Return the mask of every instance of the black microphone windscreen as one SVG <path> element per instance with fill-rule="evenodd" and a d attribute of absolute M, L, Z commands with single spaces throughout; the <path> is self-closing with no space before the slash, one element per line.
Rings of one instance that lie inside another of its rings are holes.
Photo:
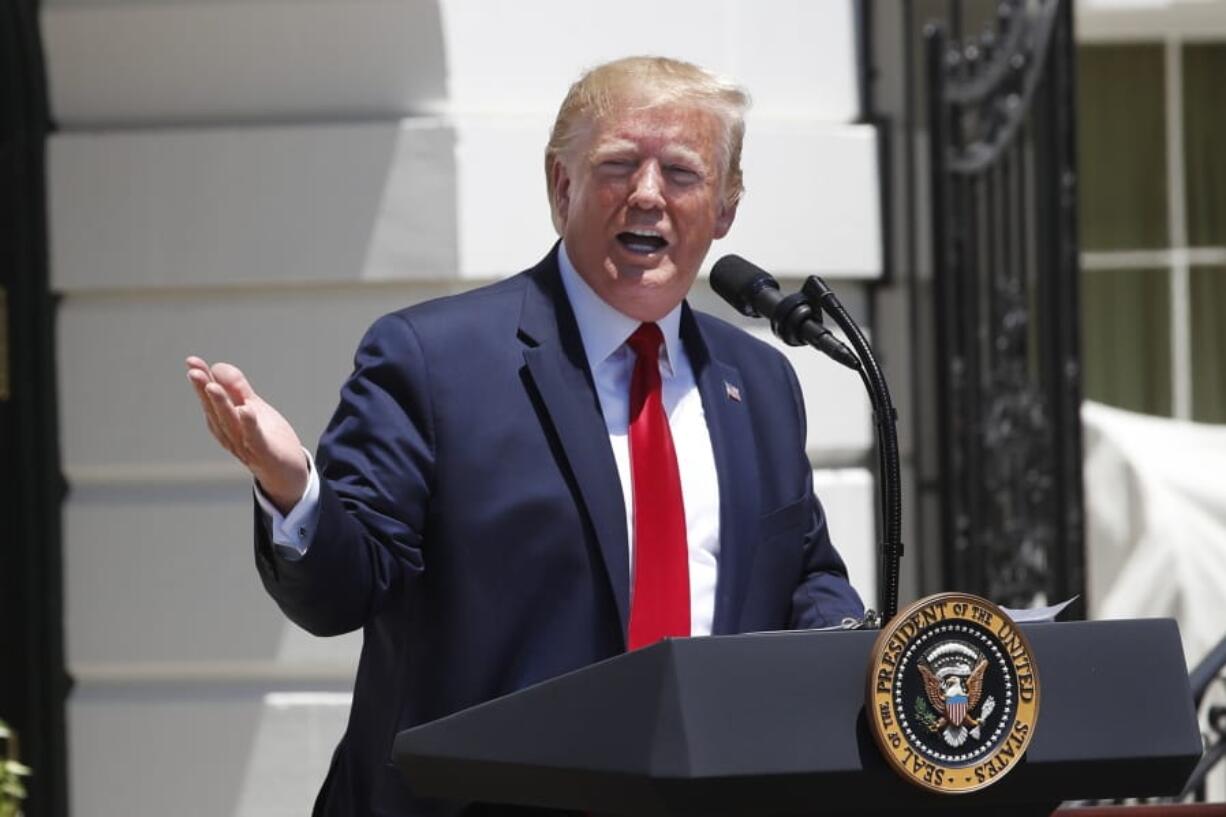
<path fill-rule="evenodd" d="M 743 314 L 750 316 L 758 316 L 754 303 L 754 297 L 758 291 L 766 287 L 777 288 L 777 284 L 771 276 L 763 270 L 739 256 L 731 254 L 720 259 L 713 265 L 710 277 L 711 286 L 718 295 Z"/>

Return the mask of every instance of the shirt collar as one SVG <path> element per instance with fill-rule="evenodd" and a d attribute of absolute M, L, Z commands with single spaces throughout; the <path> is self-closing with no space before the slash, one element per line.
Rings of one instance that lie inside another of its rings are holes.
<path fill-rule="evenodd" d="M 593 372 L 621 347 L 641 322 L 623 314 L 602 299 L 579 274 L 568 257 L 564 242 L 558 242 L 558 263 L 564 288 L 577 321 L 589 367 Z M 663 374 L 670 378 L 676 370 L 672 362 L 681 360 L 682 349 L 679 335 L 681 308 L 680 303 L 657 322 L 664 338 Z"/>

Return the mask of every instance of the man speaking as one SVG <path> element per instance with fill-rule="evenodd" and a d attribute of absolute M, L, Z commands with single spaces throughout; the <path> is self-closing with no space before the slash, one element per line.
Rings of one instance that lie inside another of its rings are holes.
<path fill-rule="evenodd" d="M 536 267 L 482 289 L 384 315 L 368 330 L 313 463 L 285 418 L 260 398 L 236 366 L 188 358 L 188 370 L 213 436 L 251 471 L 257 483 L 256 562 L 267 590 L 293 622 L 318 635 L 365 631 L 350 720 L 316 803 L 316 815 L 455 815 L 467 806 L 416 799 L 389 759 L 397 732 L 664 637 L 826 626 L 863 613 L 812 492 L 800 391 L 791 368 L 777 351 L 718 319 L 691 311 L 684 300 L 712 243 L 732 227 L 742 190 L 740 159 L 747 94 L 697 66 L 661 58 L 630 58 L 599 66 L 574 83 L 562 104 L 544 157 L 549 200 L 560 241 Z"/>

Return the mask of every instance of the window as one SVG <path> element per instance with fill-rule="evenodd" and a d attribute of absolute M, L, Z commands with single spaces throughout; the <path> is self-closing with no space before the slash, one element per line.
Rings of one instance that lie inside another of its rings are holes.
<path fill-rule="evenodd" d="M 1086 397 L 1141 412 L 1226 423 L 1226 330 L 1218 326 L 1226 311 L 1226 152 L 1226 91 L 1219 78 L 1226 75 L 1226 43 L 1185 43 L 1174 37 L 1162 43 L 1115 43 L 1080 46 L 1078 108 L 1082 260 L 1084 385 Z"/>

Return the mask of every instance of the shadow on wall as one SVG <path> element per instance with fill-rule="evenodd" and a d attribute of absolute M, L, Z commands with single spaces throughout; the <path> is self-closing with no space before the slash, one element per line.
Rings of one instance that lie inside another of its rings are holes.
<path fill-rule="evenodd" d="M 64 510 L 65 627 L 74 691 L 68 705 L 72 811 L 94 815 L 300 815 L 308 811 L 345 724 L 360 635 L 318 640 L 290 624 L 263 592 L 252 562 L 250 482 L 209 438 L 180 368 L 188 351 L 244 363 L 267 398 L 289 410 L 310 445 L 329 414 L 361 331 L 378 313 L 456 287 L 454 283 L 411 284 L 457 267 L 455 134 L 435 114 L 447 97 L 447 67 L 439 3 L 425 0 L 290 3 L 43 0 L 41 17 L 53 109 L 60 128 L 48 146 L 53 289 L 61 295 L 57 329 L 63 463 L 71 488 Z M 394 278 L 401 282 L 354 288 L 361 279 Z"/>

